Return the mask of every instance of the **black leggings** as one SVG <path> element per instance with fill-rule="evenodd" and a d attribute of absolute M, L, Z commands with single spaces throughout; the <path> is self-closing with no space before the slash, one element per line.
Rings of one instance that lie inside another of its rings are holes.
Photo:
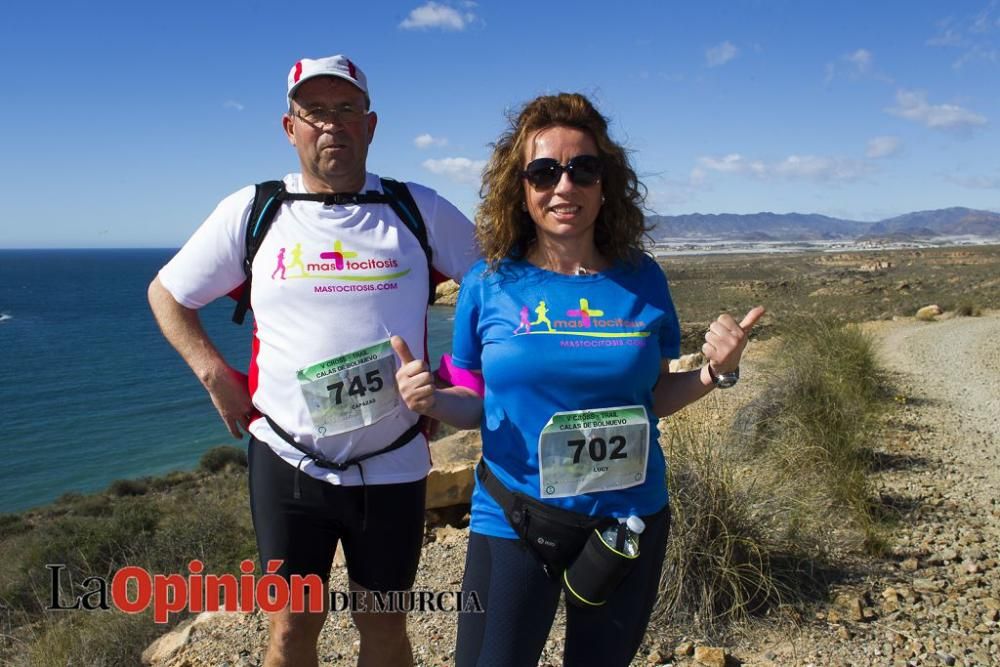
<path fill-rule="evenodd" d="M 520 541 L 470 533 L 463 587 L 464 592 L 476 591 L 486 613 L 464 613 L 459 616 L 455 665 L 459 667 L 536 667 L 558 607 L 561 584 L 548 578 L 537 560 Z M 566 633 L 563 664 L 567 667 L 594 665 L 627 667 L 637 651 L 644 635 L 656 597 L 669 531 L 669 507 L 645 518 L 646 526 L 640 541 L 640 555 L 631 571 L 605 605 L 590 610 L 567 604 Z"/>

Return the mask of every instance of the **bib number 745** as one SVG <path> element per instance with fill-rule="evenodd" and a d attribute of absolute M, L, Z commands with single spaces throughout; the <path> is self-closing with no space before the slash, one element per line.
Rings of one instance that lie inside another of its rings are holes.
<path fill-rule="evenodd" d="M 369 392 L 375 393 L 381 390 L 384 386 L 384 382 L 381 376 L 379 369 L 374 369 L 365 374 L 364 381 L 360 375 L 344 379 L 349 381 L 347 385 L 347 393 L 348 397 L 363 397 Z M 327 391 L 333 392 L 336 405 L 341 404 L 343 399 L 343 391 L 345 387 L 345 382 L 340 381 L 327 385 Z"/>

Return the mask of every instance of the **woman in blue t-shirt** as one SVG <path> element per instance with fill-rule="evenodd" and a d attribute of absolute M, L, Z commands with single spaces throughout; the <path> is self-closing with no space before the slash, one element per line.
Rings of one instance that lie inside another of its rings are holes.
<path fill-rule="evenodd" d="M 668 360 L 679 356 L 680 330 L 664 273 L 643 250 L 643 190 L 623 148 L 609 138 L 606 119 L 580 94 L 541 96 L 526 105 L 497 143 L 486 171 L 476 233 L 484 258 L 465 276 L 456 308 L 452 359 L 446 370 L 453 378 L 469 378 L 446 389 L 435 388 L 426 362 L 414 359 L 401 339 L 392 341 L 402 360 L 396 383 L 409 408 L 463 428 L 481 427 L 484 465 L 477 473 L 463 591 L 476 594 L 486 613 L 463 613 L 459 619 L 456 665 L 536 665 L 549 632 L 563 585 L 563 570 L 577 555 L 596 522 L 640 516 L 639 554 L 624 579 L 602 604 L 578 603 L 567 607 L 564 665 L 627 665 L 638 650 L 654 603 L 665 552 L 669 521 L 664 457 L 658 443 L 657 420 L 705 396 L 712 388 L 734 385 L 747 332 L 764 312 L 758 306 L 739 323 L 726 313 L 712 323 L 702 350 L 709 362 L 698 371 L 669 373 Z M 545 532 L 546 510 L 556 512 L 554 532 Z M 560 531 L 565 522 L 581 525 Z"/>

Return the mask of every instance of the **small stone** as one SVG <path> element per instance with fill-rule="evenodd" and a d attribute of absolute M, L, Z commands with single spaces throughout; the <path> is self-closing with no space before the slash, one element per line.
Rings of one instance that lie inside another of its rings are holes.
<path fill-rule="evenodd" d="M 860 598 L 854 595 L 843 594 L 836 598 L 835 604 L 846 612 L 851 620 L 856 621 L 861 621 L 865 619 L 864 608 L 864 601 Z"/>
<path fill-rule="evenodd" d="M 907 572 L 913 572 L 917 570 L 919 566 L 919 561 L 915 558 L 909 558 L 902 561 L 899 565 L 900 569 Z"/>
<path fill-rule="evenodd" d="M 937 303 L 920 308 L 915 315 L 916 319 L 925 320 L 932 320 L 937 316 L 941 315 L 944 311 Z"/>
<path fill-rule="evenodd" d="M 850 640 L 852 637 L 851 633 L 845 626 L 839 625 L 836 630 L 836 634 L 841 640 L 846 641 Z"/>
<path fill-rule="evenodd" d="M 936 654 L 942 662 L 949 667 L 953 667 L 956 663 L 956 659 L 953 655 L 949 654 L 940 651 Z"/>
<path fill-rule="evenodd" d="M 338 543 L 336 550 L 334 555 L 333 562 L 334 567 L 339 568 L 346 567 L 346 559 L 343 548 L 341 543 Z"/>
<path fill-rule="evenodd" d="M 994 609 L 989 609 L 983 616 L 983 620 L 988 623 L 1000 621 L 1000 610 Z"/>
<path fill-rule="evenodd" d="M 985 665 L 990 664 L 991 661 L 989 656 L 984 650 L 980 649 L 978 650 L 974 650 L 970 656 L 967 656 L 967 659 L 971 657 L 975 664 L 980 665 Z"/>
<path fill-rule="evenodd" d="M 689 656 L 693 655 L 694 651 L 694 647 L 693 643 L 689 642 L 680 642 L 675 649 L 674 653 L 678 656 Z"/>
<path fill-rule="evenodd" d="M 659 650 L 653 650 L 647 657 L 647 661 L 649 664 L 658 665 L 665 661 L 662 655 Z"/>
<path fill-rule="evenodd" d="M 707 667 L 726 667 L 726 656 L 723 648 L 713 647 L 706 647 L 698 646 L 694 652 L 694 658 L 696 662 Z"/>
<path fill-rule="evenodd" d="M 913 581 L 913 587 L 916 591 L 925 592 L 938 592 L 944 589 L 944 584 L 939 581 L 927 578 L 915 578 Z"/>

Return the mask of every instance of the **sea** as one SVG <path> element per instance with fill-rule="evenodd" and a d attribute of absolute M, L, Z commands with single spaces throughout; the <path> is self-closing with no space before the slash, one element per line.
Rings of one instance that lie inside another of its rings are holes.
<path fill-rule="evenodd" d="M 75 249 L 67 250 L 0 250 L 0 456 L 0 513 L 14 512 L 45 504 L 68 492 L 94 492 L 105 488 L 113 481 L 195 468 L 204 452 L 220 444 L 247 445 L 229 434 L 197 379 L 161 335 L 146 302 L 147 285 L 176 249 Z M 200 311 L 204 327 L 231 366 L 245 370 L 250 359 L 251 322 L 239 327 L 231 322 L 233 301 L 221 299 Z M 428 321 L 431 360 L 450 350 L 452 308 L 434 306 Z"/>

